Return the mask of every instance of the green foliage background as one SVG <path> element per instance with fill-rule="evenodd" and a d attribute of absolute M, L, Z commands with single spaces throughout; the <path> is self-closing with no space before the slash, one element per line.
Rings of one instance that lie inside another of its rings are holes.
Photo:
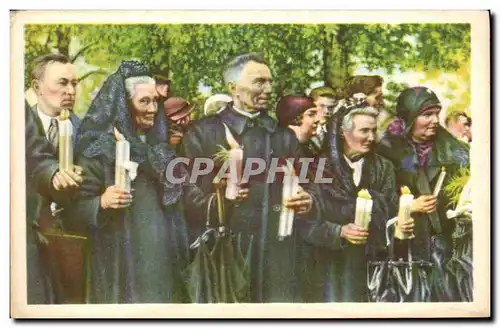
<path fill-rule="evenodd" d="M 466 24 L 310 24 L 306 25 L 290 24 L 177 24 L 164 25 L 152 24 L 111 25 L 107 24 L 77 25 L 36 25 L 25 26 L 25 87 L 29 88 L 32 63 L 37 56 L 50 52 L 59 52 L 70 56 L 76 64 L 81 81 L 74 110 L 80 117 L 84 115 L 92 99 L 107 76 L 115 71 L 122 60 L 137 59 L 153 68 L 170 69 L 173 73 L 173 94 L 186 98 L 198 105 L 195 117 L 200 115 L 205 99 L 211 94 L 225 91 L 222 82 L 222 72 L 225 64 L 234 56 L 246 52 L 262 52 L 269 62 L 274 78 L 274 102 L 281 95 L 288 93 L 305 93 L 314 85 L 329 85 L 341 91 L 345 77 L 353 74 L 361 67 L 370 70 L 384 70 L 388 76 L 408 71 L 425 72 L 427 78 L 432 79 L 444 72 L 453 72 L 466 87 L 460 94 L 455 93 L 451 84 L 448 96 L 454 100 L 452 110 L 467 109 L 469 104 L 470 44 L 470 26 Z M 393 101 L 404 85 L 389 81 L 386 76 L 385 94 L 388 117 L 392 114 Z"/>
<path fill-rule="evenodd" d="M 173 74 L 173 95 L 184 97 L 197 105 L 194 118 L 201 116 L 205 100 L 212 94 L 226 91 L 222 82 L 222 73 L 225 65 L 233 56 L 248 52 L 261 52 L 269 62 L 274 79 L 272 109 L 279 96 L 288 93 L 306 93 L 314 86 L 328 85 L 337 90 L 340 99 L 345 79 L 349 76 L 360 72 L 381 74 L 385 80 L 384 89 L 385 111 L 381 117 L 381 128 L 385 128 L 394 115 L 394 102 L 397 96 L 410 82 L 396 78 L 408 73 L 420 76 L 418 82 L 438 89 L 448 103 L 447 111 L 464 110 L 470 113 L 470 24 L 231 24 L 171 24 L 167 25 L 149 24 L 138 24 L 46 25 L 34 24 L 25 26 L 25 88 L 30 88 L 30 76 L 33 60 L 44 53 L 56 52 L 68 55 L 76 65 L 80 81 L 74 112 L 82 118 L 106 77 L 117 69 L 121 61 L 135 59 L 143 62 L 153 69 L 169 69 Z M 469 174 L 465 171 L 446 191 L 458 197 L 462 186 Z"/>

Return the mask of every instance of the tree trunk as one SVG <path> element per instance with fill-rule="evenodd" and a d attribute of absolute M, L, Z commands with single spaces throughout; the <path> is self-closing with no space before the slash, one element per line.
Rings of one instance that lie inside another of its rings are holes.
<path fill-rule="evenodd" d="M 68 57 L 69 59 L 69 48 L 70 40 L 71 36 L 69 34 L 62 31 L 58 28 L 55 32 L 57 37 L 57 42 L 56 47 L 59 51 L 59 53 Z"/>
<path fill-rule="evenodd" d="M 324 77 L 325 85 L 329 86 L 335 90 L 337 94 L 337 98 L 342 98 L 344 85 L 346 79 L 351 74 L 352 64 L 350 61 L 349 50 L 349 44 L 348 25 L 337 25 L 334 31 L 328 31 L 324 28 L 322 28 L 324 44 L 323 54 L 324 72 Z"/>

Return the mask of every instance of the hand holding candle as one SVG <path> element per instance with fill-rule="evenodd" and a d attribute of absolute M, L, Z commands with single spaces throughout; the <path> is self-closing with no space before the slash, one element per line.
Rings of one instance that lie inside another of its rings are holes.
<path fill-rule="evenodd" d="M 132 202 L 133 198 L 129 191 L 116 186 L 109 186 L 106 190 L 101 196 L 100 200 L 101 208 L 104 209 L 110 209 L 108 208 L 116 209 L 128 207 Z"/>
<path fill-rule="evenodd" d="M 373 201 L 369 193 L 366 189 L 362 189 L 358 192 L 358 196 L 356 202 L 355 225 L 367 230 L 369 226 L 371 219 L 371 214 L 373 205 Z"/>
<path fill-rule="evenodd" d="M 403 230 L 410 230 L 413 226 L 413 222 L 411 216 L 411 211 L 414 197 L 408 187 L 404 186 L 401 189 L 401 194 L 399 204 L 399 208 L 397 224 L 395 230 L 394 237 L 400 239 L 409 239 L 414 238 L 413 233 L 407 233 Z"/>

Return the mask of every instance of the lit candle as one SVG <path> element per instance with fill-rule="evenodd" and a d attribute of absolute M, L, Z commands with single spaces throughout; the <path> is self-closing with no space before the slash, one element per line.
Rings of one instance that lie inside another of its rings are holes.
<path fill-rule="evenodd" d="M 371 221 L 371 214 L 373 205 L 373 201 L 369 193 L 366 189 L 362 189 L 358 192 L 358 196 L 356 202 L 355 221 L 355 225 L 356 225 L 364 229 L 368 229 Z"/>
<path fill-rule="evenodd" d="M 115 175 L 115 185 L 126 190 L 130 191 L 131 188 L 130 183 L 131 183 L 129 175 L 127 173 L 126 165 L 124 165 L 130 161 L 130 144 L 119 131 L 115 127 L 114 131 L 116 140 L 117 140 L 116 145 Z"/>
<path fill-rule="evenodd" d="M 72 123 L 70 119 L 70 114 L 69 110 L 65 109 L 61 111 L 59 118 L 59 171 L 73 171 L 73 146 L 72 142 L 73 134 L 73 127 Z"/>
<path fill-rule="evenodd" d="M 403 186 L 401 189 L 401 194 L 399 204 L 399 209 L 397 222 L 399 223 L 396 226 L 394 236 L 399 239 L 411 239 L 415 235 L 402 232 L 398 227 L 403 224 L 407 221 L 411 219 L 411 207 L 414 199 L 413 195 L 407 186 Z"/>
<path fill-rule="evenodd" d="M 443 167 L 441 167 L 441 171 L 437 182 L 434 189 L 433 195 L 436 197 L 437 197 L 442 187 L 446 174 L 445 168 Z"/>

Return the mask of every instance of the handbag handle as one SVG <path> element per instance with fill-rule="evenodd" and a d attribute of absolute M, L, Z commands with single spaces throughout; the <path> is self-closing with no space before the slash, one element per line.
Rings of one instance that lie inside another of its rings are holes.
<path fill-rule="evenodd" d="M 387 262 L 393 259 L 394 255 L 394 234 L 391 235 L 393 236 L 389 236 L 389 231 L 390 227 L 394 225 L 397 221 L 398 217 L 394 217 L 386 222 L 386 227 L 385 231 L 386 235 L 386 246 L 388 247 L 389 253 L 387 258 Z"/>
<path fill-rule="evenodd" d="M 408 259 L 407 261 L 408 265 L 404 271 L 406 278 L 406 285 L 403 289 L 407 296 L 411 291 L 413 287 L 413 274 L 412 255 L 411 246 L 412 242 L 409 239 L 408 246 Z M 386 241 L 389 248 L 389 253 L 386 262 L 388 263 L 394 260 L 394 233 L 390 238 L 389 233 L 389 228 L 397 223 L 398 216 L 387 221 L 386 226 Z M 402 279 L 398 278 L 401 282 L 402 282 Z"/>
<path fill-rule="evenodd" d="M 197 238 L 194 242 L 190 244 L 189 248 L 191 249 L 195 249 L 199 247 L 202 242 L 206 242 L 209 238 L 212 233 L 216 232 L 216 230 L 210 226 L 210 211 L 212 202 L 216 195 L 212 193 L 209 198 L 208 202 L 208 206 L 205 224 L 205 230 L 202 235 Z"/>
<path fill-rule="evenodd" d="M 391 237 L 389 234 L 389 228 L 397 223 L 398 216 L 393 218 L 387 221 L 386 226 L 386 244 L 389 249 L 388 260 L 393 260 L 394 258 L 394 235 L 393 233 Z M 408 262 L 411 262 L 412 260 L 411 243 L 411 239 L 408 244 Z"/>

